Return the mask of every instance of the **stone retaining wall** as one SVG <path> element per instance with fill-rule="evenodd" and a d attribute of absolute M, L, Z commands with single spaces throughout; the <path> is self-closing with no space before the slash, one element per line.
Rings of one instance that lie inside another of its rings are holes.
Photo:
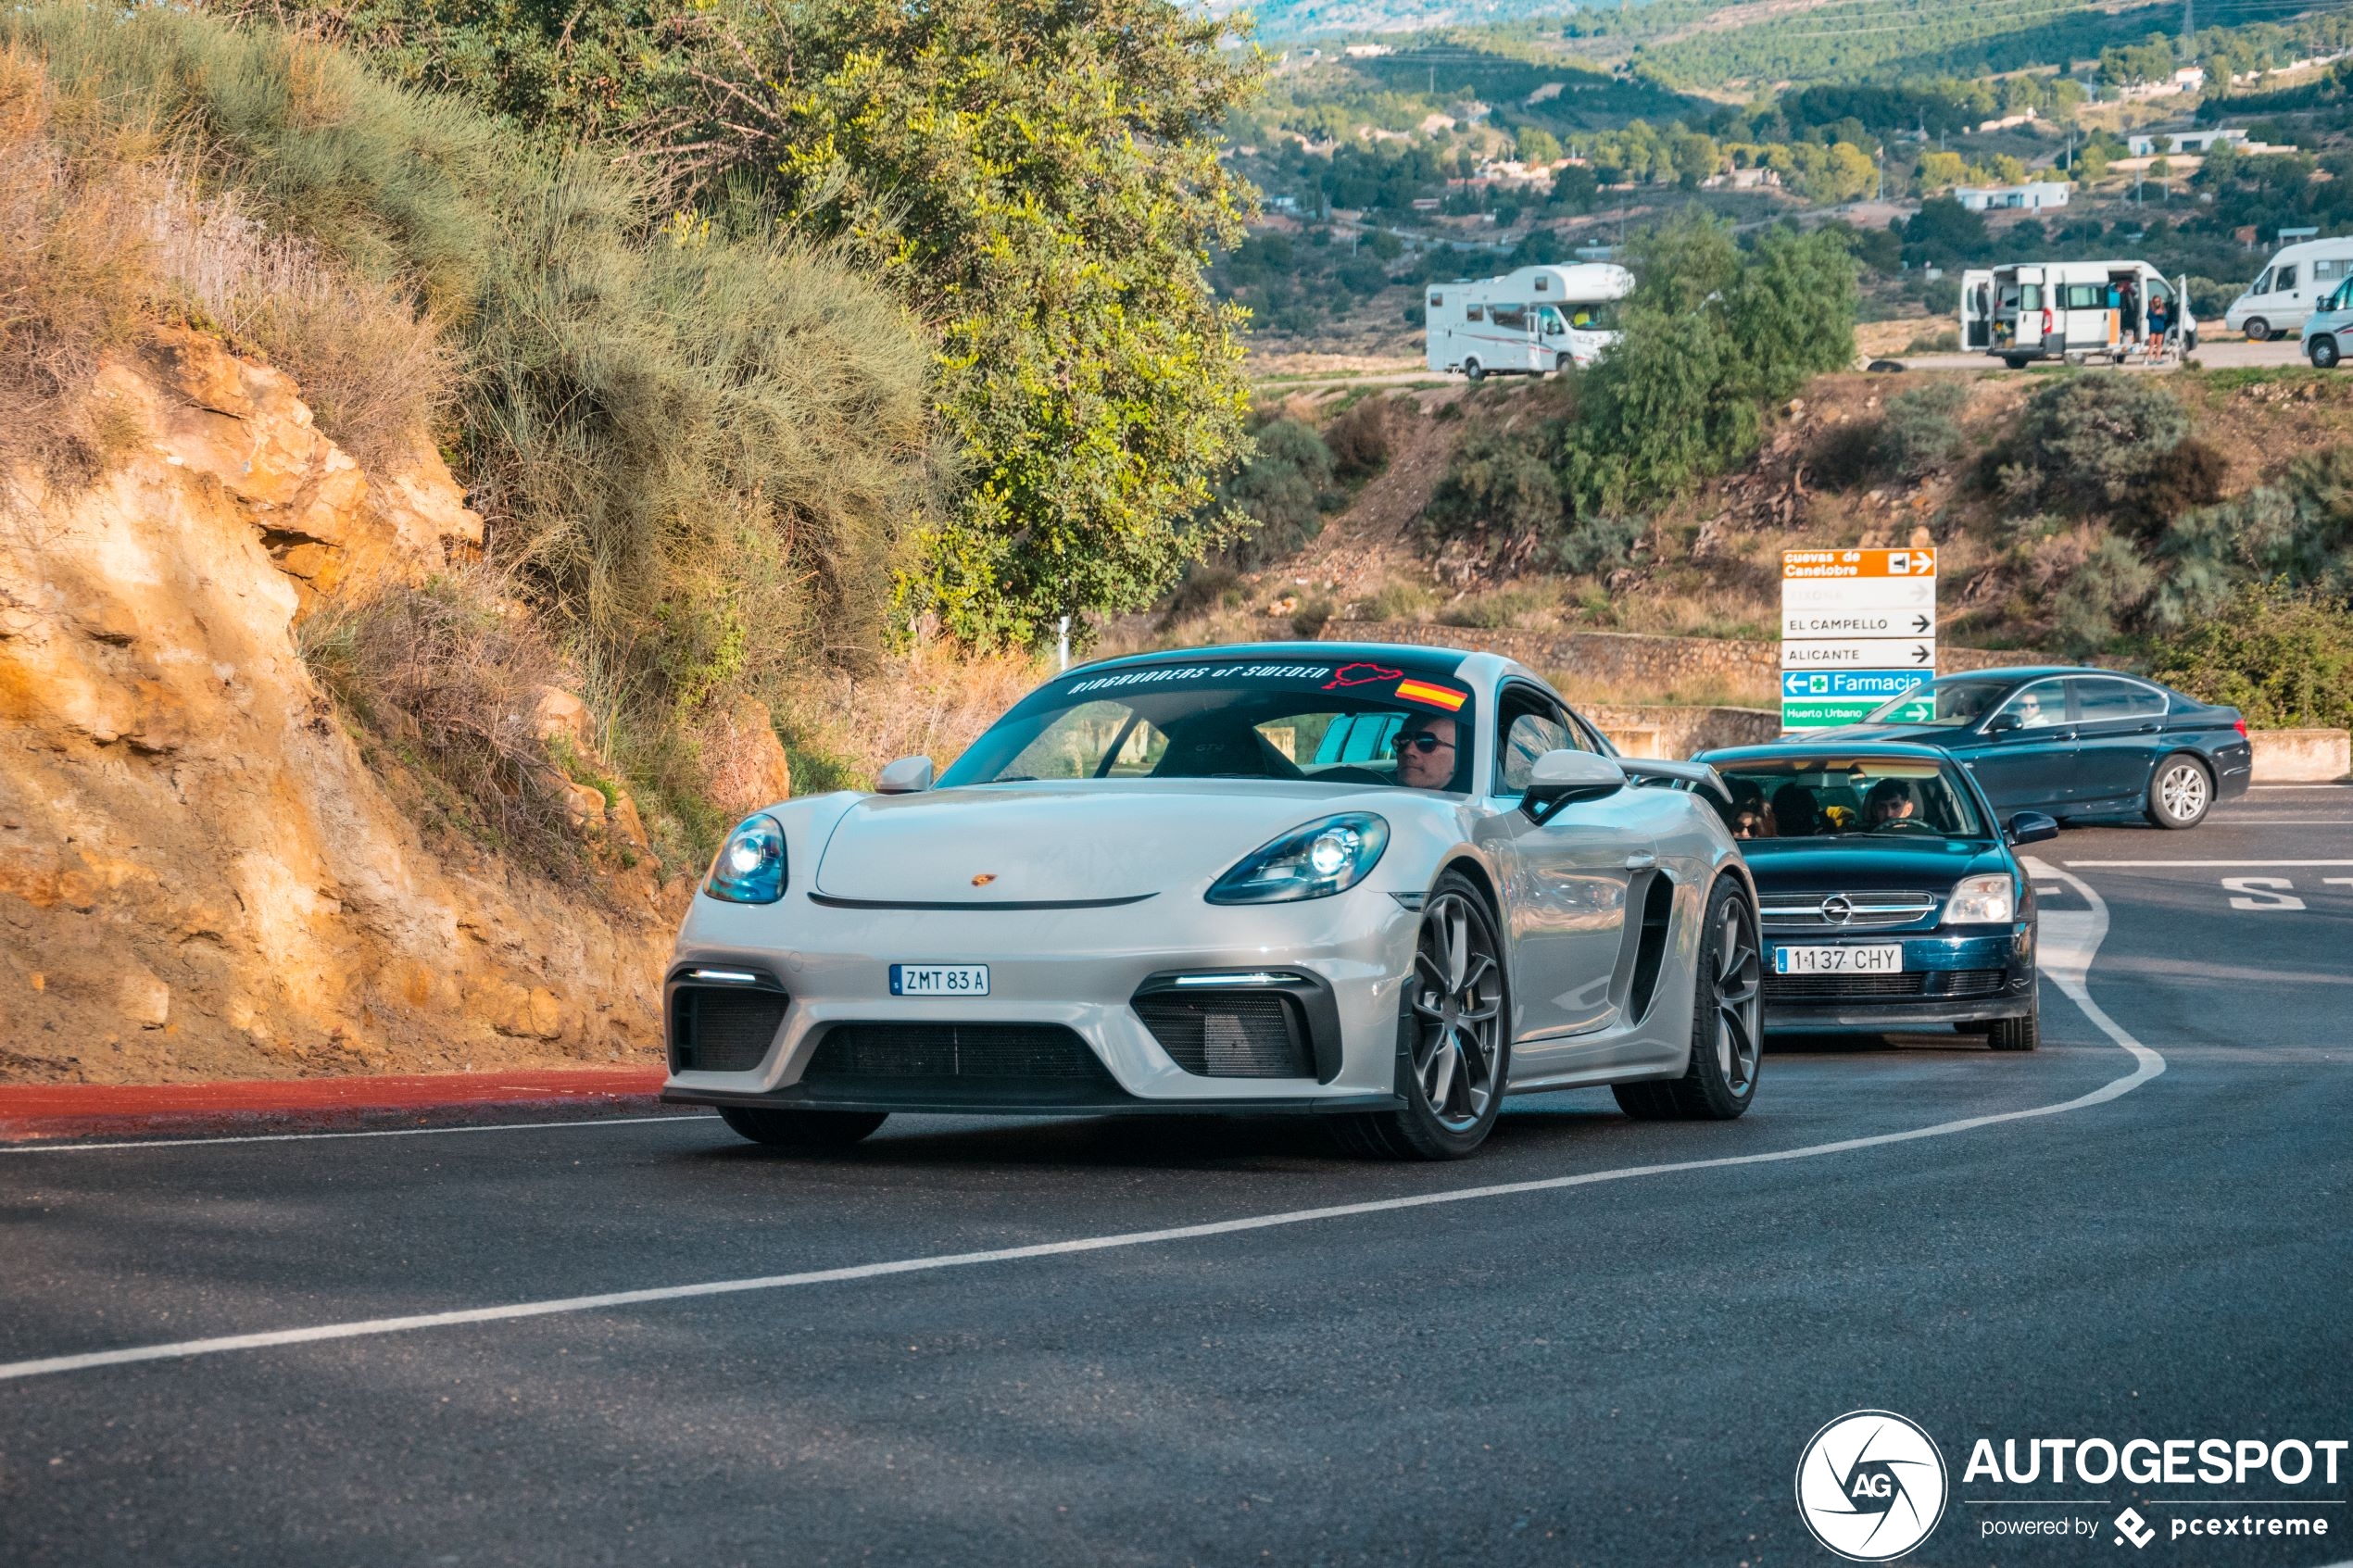
<path fill-rule="evenodd" d="M 2353 774 L 2353 732 L 2336 729 L 2251 730 L 2249 737 L 2253 746 L 2253 781 L 2257 783 L 2306 783 L 2336 781 Z"/>

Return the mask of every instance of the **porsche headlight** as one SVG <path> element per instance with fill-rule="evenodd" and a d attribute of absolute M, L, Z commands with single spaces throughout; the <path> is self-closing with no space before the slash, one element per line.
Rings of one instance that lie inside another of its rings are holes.
<path fill-rule="evenodd" d="M 1945 905 L 1944 922 L 1950 924 L 2007 923 L 2015 917 L 2017 899 L 2012 876 L 2005 872 L 1967 877 L 1956 884 Z"/>
<path fill-rule="evenodd" d="M 747 819 L 727 836 L 711 866 L 704 891 L 715 899 L 746 904 L 764 904 L 776 902 L 785 891 L 786 877 L 786 847 L 781 827 L 773 817 L 761 813 Z"/>
<path fill-rule="evenodd" d="M 1338 894 L 1359 883 L 1377 864 L 1389 842 L 1390 831 L 1385 819 L 1371 813 L 1345 813 L 1308 823 L 1257 849 L 1219 878 L 1205 897 L 1214 904 L 1252 904 L 1312 899 Z"/>

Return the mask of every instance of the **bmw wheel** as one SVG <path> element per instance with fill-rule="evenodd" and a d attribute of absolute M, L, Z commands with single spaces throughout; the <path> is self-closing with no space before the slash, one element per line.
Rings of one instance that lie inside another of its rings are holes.
<path fill-rule="evenodd" d="M 2211 807 L 2213 797 L 2212 779 L 2206 767 L 2194 757 L 2178 753 L 2164 759 L 2154 771 L 2149 787 L 2146 815 L 2151 823 L 2164 829 L 2183 830 L 2198 826 Z"/>
<path fill-rule="evenodd" d="M 719 1114 L 727 1126 L 747 1139 L 769 1147 L 812 1152 L 849 1148 L 868 1136 L 885 1122 L 887 1113 L 837 1111 L 787 1108 L 722 1107 Z"/>
<path fill-rule="evenodd" d="M 1441 876 L 1424 906 L 1414 961 L 1401 1006 L 1398 1073 L 1402 1110 L 1348 1118 L 1336 1126 L 1344 1143 L 1359 1153 L 1395 1159 L 1439 1160 L 1463 1158 L 1477 1149 L 1491 1130 L 1508 1077 L 1509 1019 L 1502 944 L 1484 897 L 1467 877 L 1452 871 Z"/>
<path fill-rule="evenodd" d="M 2334 335 L 2321 334 L 2313 338 L 2308 345 L 2308 357 L 2311 365 L 2317 370 L 2328 370 L 2335 367 L 2339 359 L 2339 348 Z"/>
<path fill-rule="evenodd" d="M 1727 877 L 1719 881 L 1709 901 L 1696 978 L 1691 1059 L 1685 1073 L 1680 1079 L 1614 1085 L 1613 1092 L 1622 1110 L 1637 1119 L 1730 1120 L 1743 1114 L 1753 1101 L 1761 1058 L 1761 958 L 1756 914 L 1739 884 Z"/>

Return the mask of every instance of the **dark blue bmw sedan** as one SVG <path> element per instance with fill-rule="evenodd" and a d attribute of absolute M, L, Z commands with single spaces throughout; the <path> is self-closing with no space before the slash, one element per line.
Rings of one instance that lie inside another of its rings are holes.
<path fill-rule="evenodd" d="M 2240 713 L 2231 707 L 2209 705 L 2153 682 L 2111 671 L 2037 667 L 1942 675 L 1885 705 L 1857 724 L 1807 734 L 1807 740 L 1918 742 L 1940 746 L 1961 759 L 1999 812 L 2039 811 L 2061 819 L 2137 813 L 2159 828 L 2183 829 L 2197 826 L 2216 801 L 2245 794 L 2251 778 L 2251 748 Z"/>
<path fill-rule="evenodd" d="M 2057 824 L 2045 812 L 2022 812 L 2003 822 L 1967 770 L 1931 746 L 1806 741 L 1708 752 L 1693 759 L 1713 765 L 1730 792 L 1727 817 L 1759 888 L 1763 947 L 1765 1026 L 1768 1032 L 1904 1031 L 1946 1025 L 1986 1035 L 1995 1050 L 2032 1050 L 2039 1042 L 2033 894 L 2012 847 L 2056 835 Z"/>

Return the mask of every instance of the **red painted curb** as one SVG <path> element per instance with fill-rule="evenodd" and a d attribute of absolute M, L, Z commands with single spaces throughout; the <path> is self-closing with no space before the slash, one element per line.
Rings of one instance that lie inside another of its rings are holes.
<path fill-rule="evenodd" d="M 0 1086 L 0 1143 L 120 1134 L 165 1135 L 221 1131 L 255 1132 L 347 1125 L 460 1124 L 516 1111 L 576 1113 L 655 1109 L 665 1073 L 658 1067 L 531 1072 L 396 1075 L 145 1085 L 70 1085 Z"/>

